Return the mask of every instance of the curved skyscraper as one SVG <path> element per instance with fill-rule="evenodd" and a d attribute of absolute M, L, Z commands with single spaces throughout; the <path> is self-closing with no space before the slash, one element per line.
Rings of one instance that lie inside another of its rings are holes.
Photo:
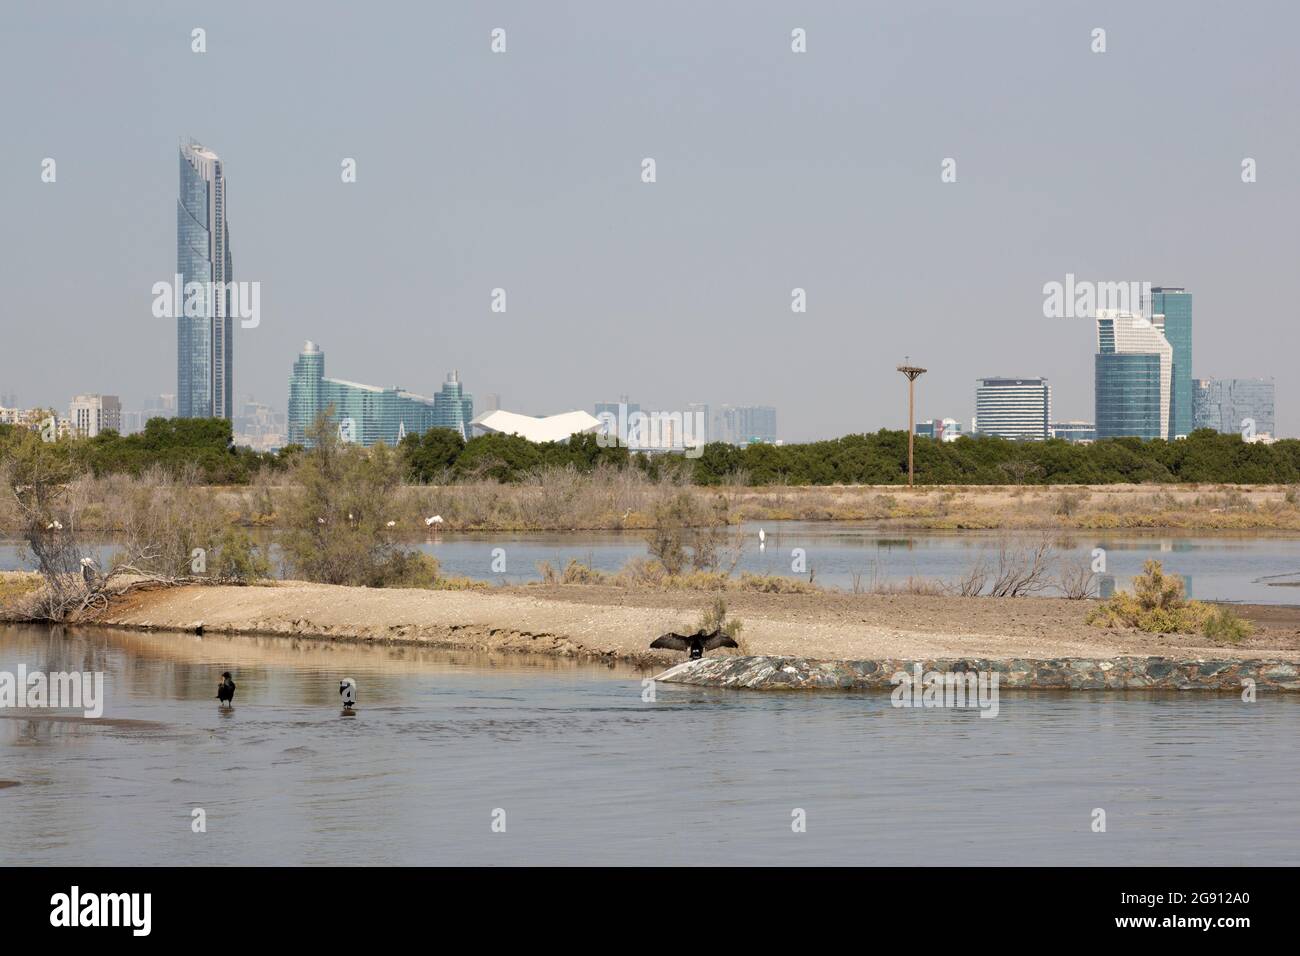
<path fill-rule="evenodd" d="M 1163 333 L 1163 315 L 1150 317 L 1118 310 L 1097 310 L 1097 352 L 1095 358 L 1095 422 L 1097 439 L 1131 436 L 1146 439 L 1167 438 L 1170 434 L 1174 350 Z"/>
<path fill-rule="evenodd" d="M 182 290 L 196 282 L 202 287 L 196 296 L 185 295 L 176 305 L 178 335 L 177 394 L 177 417 L 232 417 L 232 321 L 227 283 L 234 281 L 226 216 L 226 190 L 222 162 L 216 153 L 192 141 L 179 147 L 179 194 L 177 206 L 177 272 Z"/>

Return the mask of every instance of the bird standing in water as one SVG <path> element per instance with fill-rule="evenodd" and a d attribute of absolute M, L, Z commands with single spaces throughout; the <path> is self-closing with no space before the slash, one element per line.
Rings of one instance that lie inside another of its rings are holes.
<path fill-rule="evenodd" d="M 223 680 L 218 687 L 217 699 L 223 704 L 233 706 L 233 699 L 236 689 L 236 685 L 231 676 L 229 671 L 222 673 Z"/>
<path fill-rule="evenodd" d="M 356 683 L 354 679 L 350 678 L 346 678 L 340 681 L 339 691 L 341 696 L 344 713 L 347 714 L 351 713 L 356 702 Z"/>
<path fill-rule="evenodd" d="M 682 635 L 671 632 L 660 636 L 649 646 L 653 649 L 689 650 L 689 658 L 693 660 L 701 658 L 705 652 L 722 647 L 738 647 L 739 645 L 719 628 L 709 632 L 702 629 L 691 635 Z"/>

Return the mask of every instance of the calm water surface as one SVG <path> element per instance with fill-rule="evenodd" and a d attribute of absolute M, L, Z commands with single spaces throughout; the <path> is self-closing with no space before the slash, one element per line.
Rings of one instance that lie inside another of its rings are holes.
<path fill-rule="evenodd" d="M 1234 695 L 1003 692 L 999 717 L 984 720 L 974 712 L 892 709 L 887 694 L 770 694 L 657 685 L 657 701 L 642 702 L 642 672 L 544 659 L 300 641 L 0 627 L 0 669 L 104 670 L 108 703 L 100 721 L 0 709 L 0 779 L 21 782 L 0 790 L 0 863 L 181 864 L 823 864 L 1295 864 L 1299 862 L 1300 699 L 1273 695 L 1245 705 Z M 343 675 L 358 680 L 358 716 L 341 718 L 336 684 Z M 227 668 L 240 685 L 232 713 L 219 713 L 214 684 Z M 1108 833 L 1088 829 L 1094 807 L 1106 809 Z M 791 832 L 792 808 L 807 811 L 807 833 Z M 207 833 L 191 832 L 191 811 L 206 810 Z M 506 812 L 506 833 L 490 830 L 496 808 Z"/>
<path fill-rule="evenodd" d="M 808 578 L 808 572 L 795 573 L 793 549 L 802 549 L 817 584 L 851 590 L 856 578 L 864 588 L 914 577 L 954 581 L 980 560 L 996 563 L 1000 536 L 990 532 L 892 532 L 840 523 L 774 522 L 765 524 L 766 545 L 760 549 L 757 523 L 737 529 L 734 540 L 742 549 L 736 570 Z M 1150 558 L 1162 561 L 1165 569 L 1184 576 L 1192 596 L 1203 599 L 1263 603 L 1300 603 L 1300 588 L 1268 583 L 1286 581 L 1300 583 L 1300 537 L 1070 533 L 1054 539 L 1062 557 L 1077 565 L 1091 564 L 1093 548 L 1107 550 L 1107 571 L 1122 589 Z M 635 532 L 497 533 L 467 534 L 445 532 L 409 542 L 438 558 L 445 574 L 518 584 L 539 579 L 537 565 L 544 560 L 560 570 L 572 559 L 606 572 L 618 571 L 630 558 L 647 556 L 644 535 Z M 31 568 L 28 550 L 22 542 L 0 542 L 0 570 Z M 104 567 L 118 546 L 110 541 L 88 546 Z M 494 571 L 495 549 L 503 549 L 505 572 Z M 263 537 L 278 565 L 278 551 L 270 534 Z"/>

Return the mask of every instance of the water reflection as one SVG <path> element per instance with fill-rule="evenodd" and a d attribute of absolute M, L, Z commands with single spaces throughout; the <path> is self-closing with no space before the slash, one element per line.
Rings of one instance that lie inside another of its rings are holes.
<path fill-rule="evenodd" d="M 736 571 L 807 578 L 807 572 L 793 571 L 792 550 L 801 548 L 818 584 L 850 590 L 856 581 L 865 586 L 903 582 L 910 578 L 957 580 L 980 559 L 996 564 L 1001 535 L 995 532 L 882 532 L 875 528 L 841 523 L 765 522 L 766 547 L 759 549 L 756 523 L 734 530 L 731 547 L 741 550 Z M 1166 570 L 1195 581 L 1194 596 L 1204 599 L 1294 604 L 1299 599 L 1294 588 L 1269 585 L 1294 581 L 1300 571 L 1300 537 L 1181 535 L 1068 531 L 1054 537 L 1055 546 L 1072 565 L 1090 565 L 1097 547 L 1107 552 L 1106 573 L 1125 589 L 1147 559 L 1161 560 Z M 538 564 L 544 561 L 560 570 L 572 559 L 605 572 L 616 572 L 630 559 L 647 553 L 641 533 L 601 532 L 506 534 L 448 532 L 412 539 L 411 544 L 438 558 L 445 574 L 501 583 L 539 581 Z M 30 567 L 25 544 L 0 541 L 0 571 Z M 116 548 L 109 542 L 97 542 L 91 549 L 103 566 Z M 270 532 L 256 532 L 279 567 L 279 551 Z M 493 550 L 505 550 L 505 571 L 493 563 Z"/>
<path fill-rule="evenodd" d="M 106 717 L 97 721 L 59 714 L 0 719 L 0 778 L 19 784 L 0 789 L 0 863 L 200 864 L 477 863 L 959 863 L 1295 863 L 1300 857 L 1296 829 L 1300 700 L 1275 695 L 1245 706 L 1234 695 L 1004 693 L 998 719 L 980 719 L 974 711 L 894 710 L 886 693 L 763 694 L 658 685 L 656 703 L 642 701 L 641 671 L 561 660 L 287 639 L 75 631 L 57 637 L 42 628 L 0 628 L 0 669 L 97 667 L 106 671 Z M 233 710 L 221 715 L 214 696 L 218 673 L 227 668 L 240 684 Z M 338 681 L 356 678 L 361 702 L 355 718 L 340 717 Z M 1089 812 L 1106 807 L 1110 836 L 1089 832 Z M 793 807 L 808 811 L 808 833 L 790 832 Z M 207 833 L 191 832 L 192 810 L 206 810 Z M 489 828 L 496 807 L 508 814 L 505 834 Z"/>

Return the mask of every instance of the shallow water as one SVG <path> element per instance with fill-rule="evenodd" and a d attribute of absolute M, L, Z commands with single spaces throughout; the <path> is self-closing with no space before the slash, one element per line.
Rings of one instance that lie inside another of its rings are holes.
<path fill-rule="evenodd" d="M 655 702 L 643 702 L 641 672 L 549 659 L 301 641 L 85 630 L 64 636 L 42 628 L 0 627 L 0 669 L 103 670 L 107 699 L 103 720 L 48 720 L 29 711 L 0 710 L 0 779 L 20 783 L 0 790 L 0 863 L 181 864 L 724 864 L 1294 864 L 1300 861 L 1300 748 L 1300 695 L 1268 696 L 1246 705 L 1234 695 L 1002 692 L 998 718 L 981 718 L 973 711 L 893 709 L 886 693 L 764 693 L 657 685 Z M 342 675 L 357 679 L 360 701 L 356 717 L 340 717 L 337 686 Z M 221 714 L 214 696 L 219 673 L 228 668 L 239 684 L 234 710 Z M 807 833 L 791 832 L 793 809 L 807 811 Z M 1107 833 L 1091 833 L 1092 810 L 1107 813 Z M 207 833 L 191 830 L 193 808 L 206 810 Z M 505 810 L 506 832 L 491 831 L 496 809 Z"/>
<path fill-rule="evenodd" d="M 905 581 L 910 577 L 955 581 L 980 560 L 996 564 L 1000 537 L 996 532 L 890 532 L 842 523 L 808 522 L 766 522 L 766 545 L 760 549 L 757 523 L 737 528 L 732 541 L 741 548 L 737 570 L 807 579 L 812 570 L 817 584 L 851 591 L 856 579 L 862 588 Z M 1106 550 L 1106 571 L 1122 590 L 1148 559 L 1160 559 L 1166 571 L 1184 576 L 1190 596 L 1208 600 L 1288 604 L 1300 603 L 1300 588 L 1270 585 L 1266 579 L 1300 582 L 1300 537 L 1214 535 L 1104 534 L 1076 532 L 1054 538 L 1061 556 L 1076 566 L 1092 565 L 1094 548 Z M 518 583 L 540 580 L 536 565 L 544 560 L 560 570 L 572 559 L 602 571 L 617 572 L 630 558 L 647 556 L 643 533 L 599 532 L 468 534 L 446 532 L 409 542 L 438 558 L 444 574 L 498 582 Z M 0 570 L 31 568 L 25 544 L 0 541 Z M 109 541 L 89 547 L 105 567 L 117 547 Z M 273 559 L 279 560 L 272 536 L 263 532 L 260 541 L 270 545 Z M 804 551 L 803 571 L 795 571 L 795 548 Z M 1035 532 L 1020 538 L 1034 540 Z"/>

